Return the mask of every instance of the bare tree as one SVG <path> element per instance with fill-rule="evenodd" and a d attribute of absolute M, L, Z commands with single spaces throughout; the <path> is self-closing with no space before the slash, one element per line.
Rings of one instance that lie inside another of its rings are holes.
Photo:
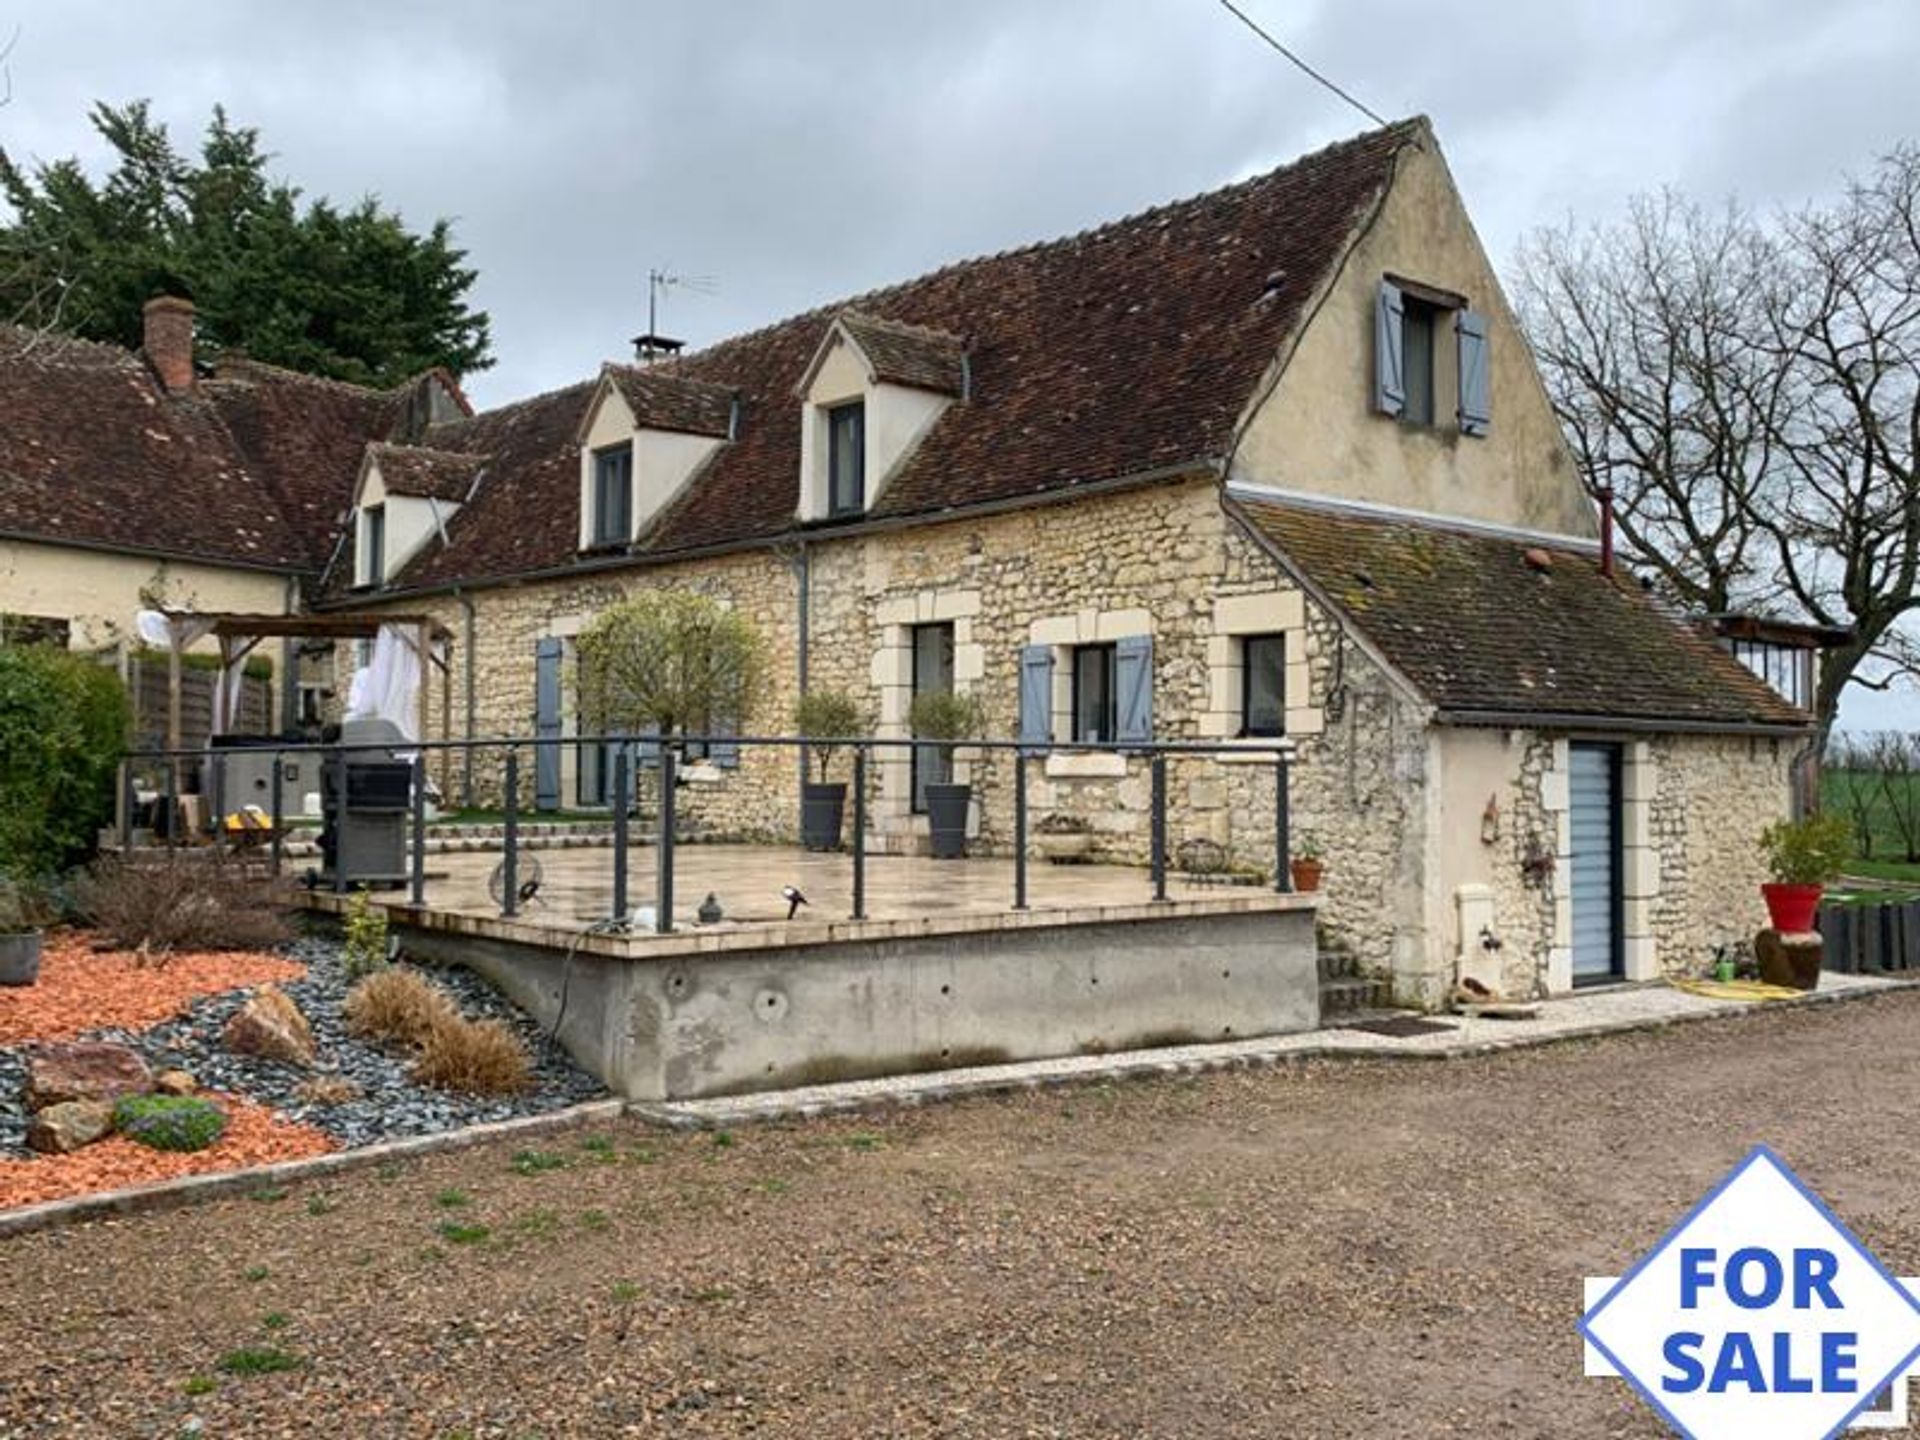
<path fill-rule="evenodd" d="M 1874 780 L 1881 801 L 1880 812 L 1886 816 L 1893 834 L 1901 849 L 1901 858 L 1908 863 L 1920 862 L 1920 735 L 1889 731 L 1872 736 L 1869 748 Z"/>
<path fill-rule="evenodd" d="M 1855 639 L 1823 658 L 1815 704 L 1824 730 L 1849 683 L 1879 688 L 1920 677 L 1920 653 L 1908 624 L 1920 602 L 1920 149 L 1909 144 L 1830 203 L 1764 219 L 1734 206 L 1711 212 L 1673 193 L 1639 201 L 1619 226 L 1544 230 L 1523 247 L 1515 280 L 1520 309 L 1554 403 L 1591 492 L 1613 494 L 1623 547 L 1679 602 L 1708 613 L 1751 607 L 1852 629 Z"/>
<path fill-rule="evenodd" d="M 1825 753 L 1824 787 L 1825 798 L 1846 815 L 1854 834 L 1855 854 L 1862 859 L 1873 860 L 1879 826 L 1881 794 L 1873 742 L 1845 733 L 1832 736 Z"/>

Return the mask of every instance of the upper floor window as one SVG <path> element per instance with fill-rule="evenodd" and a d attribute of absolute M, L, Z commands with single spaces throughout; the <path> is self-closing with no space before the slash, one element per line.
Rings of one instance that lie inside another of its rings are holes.
<path fill-rule="evenodd" d="M 1486 317 L 1468 308 L 1465 296 L 1393 277 L 1381 280 L 1376 300 L 1374 408 L 1417 427 L 1438 426 L 1450 398 L 1460 434 L 1486 436 L 1491 423 L 1490 358 Z M 1449 356 L 1442 340 L 1450 324 L 1455 339 Z"/>
<path fill-rule="evenodd" d="M 385 579 L 385 562 L 386 510 L 384 504 L 365 507 L 362 513 L 362 570 L 361 583 L 368 585 L 380 585 Z"/>
<path fill-rule="evenodd" d="M 1248 737 L 1277 737 L 1285 734 L 1285 640 L 1282 634 L 1249 635 L 1242 640 L 1243 664 L 1241 735 Z"/>
<path fill-rule="evenodd" d="M 864 507 L 864 403 L 856 401 L 831 407 L 827 412 L 828 440 L 828 514 L 835 517 L 860 513 Z"/>
<path fill-rule="evenodd" d="M 632 449 L 630 445 L 618 445 L 593 453 L 592 518 L 590 533 L 594 545 L 625 544 L 632 537 Z"/>

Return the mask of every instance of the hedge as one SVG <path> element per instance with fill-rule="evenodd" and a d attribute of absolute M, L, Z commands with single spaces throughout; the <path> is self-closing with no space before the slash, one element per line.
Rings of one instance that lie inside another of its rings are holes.
<path fill-rule="evenodd" d="M 31 877 L 52 875 L 86 859 L 95 847 L 97 833 L 113 814 L 115 775 L 129 729 L 129 703 L 118 674 L 93 660 L 47 645 L 0 645 L 0 873 Z"/>

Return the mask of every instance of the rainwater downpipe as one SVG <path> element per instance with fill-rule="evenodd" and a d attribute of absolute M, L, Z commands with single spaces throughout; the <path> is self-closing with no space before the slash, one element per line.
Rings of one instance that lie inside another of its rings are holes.
<path fill-rule="evenodd" d="M 452 594 L 464 612 L 463 658 L 465 675 L 465 738 L 469 743 L 475 738 L 477 708 L 476 683 L 476 608 L 471 596 L 457 586 Z M 462 808 L 471 810 L 474 805 L 474 751 L 470 743 L 462 750 Z"/>

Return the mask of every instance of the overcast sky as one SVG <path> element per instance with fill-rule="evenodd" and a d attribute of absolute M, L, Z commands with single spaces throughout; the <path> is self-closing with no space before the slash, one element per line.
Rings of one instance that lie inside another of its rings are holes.
<path fill-rule="evenodd" d="M 481 275 L 474 298 L 493 316 L 497 366 L 470 381 L 475 401 L 488 405 L 588 376 L 644 325 L 648 268 L 713 278 L 713 294 L 670 294 L 661 328 L 698 344 L 966 256 L 1064 233 L 1255 173 L 1370 123 L 1286 64 L 1212 0 L 760 0 L 656 0 L 652 3 L 259 3 L 0 0 L 0 38 L 17 22 L 12 105 L 0 110 L 0 142 L 18 157 L 99 156 L 84 113 L 92 100 L 148 97 L 182 143 L 194 140 L 213 103 L 261 131 L 282 172 L 310 192 L 350 200 L 370 191 L 418 225 L 450 216 Z M 1540 224 L 1615 214 L 1630 194 L 1665 184 L 1767 204 L 1814 196 L 1920 127 L 1920 0 L 1242 0 L 1243 8 L 1382 115 L 1430 114 L 1486 245 L 1504 267 L 1519 237 Z"/>

